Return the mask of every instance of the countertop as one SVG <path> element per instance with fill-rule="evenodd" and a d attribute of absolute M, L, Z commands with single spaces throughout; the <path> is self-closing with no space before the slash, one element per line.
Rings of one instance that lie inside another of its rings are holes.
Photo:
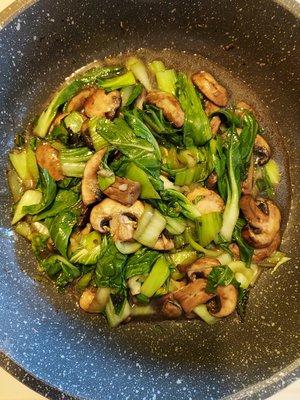
<path fill-rule="evenodd" d="M 45 398 L 36 393 L 8 374 L 5 370 L 0 367 L 0 400 L 45 400 Z M 268 399 L 270 400 L 298 400 L 300 397 L 300 380 L 298 380 L 280 392 Z M 15 0 L 0 0 L 0 12 L 5 8 L 11 4 Z"/>

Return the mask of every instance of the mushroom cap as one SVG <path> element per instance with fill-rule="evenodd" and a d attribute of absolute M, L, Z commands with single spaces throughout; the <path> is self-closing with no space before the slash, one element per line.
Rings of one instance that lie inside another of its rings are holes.
<path fill-rule="evenodd" d="M 213 212 L 222 212 L 225 206 L 223 200 L 217 193 L 212 190 L 202 187 L 198 187 L 191 192 L 187 194 L 188 200 L 192 202 L 200 212 L 202 215 Z"/>
<path fill-rule="evenodd" d="M 144 210 L 144 206 L 142 202 L 138 200 L 130 207 L 122 205 L 122 204 L 112 199 L 106 198 L 98 204 L 92 208 L 90 217 L 90 221 L 94 229 L 102 233 L 106 233 L 108 230 L 107 223 L 115 216 L 122 214 L 129 216 L 133 216 L 138 219 L 142 214 Z"/>
<path fill-rule="evenodd" d="M 100 192 L 98 185 L 97 173 L 99 168 L 100 163 L 108 148 L 105 147 L 96 152 L 87 162 L 84 171 L 82 182 L 82 189 L 81 187 L 82 199 L 84 205 L 88 205 L 93 203 L 99 198 Z"/>
<path fill-rule="evenodd" d="M 216 81 L 216 80 L 210 73 L 203 71 L 192 74 L 192 80 L 195 86 L 211 101 L 215 104 L 222 107 L 227 105 L 228 101 L 228 94 L 226 89 Z"/>
<path fill-rule="evenodd" d="M 264 259 L 268 257 L 277 250 L 277 249 L 280 245 L 281 241 L 281 237 L 280 232 L 279 233 L 278 231 L 273 240 L 270 244 L 269 246 L 263 248 L 257 249 L 254 250 L 252 261 L 253 263 L 257 263 L 257 264 L 261 263 Z"/>
<path fill-rule="evenodd" d="M 257 164 L 260 166 L 262 166 L 268 162 L 271 156 L 271 149 L 269 145 L 265 139 L 260 135 L 256 135 L 253 152 L 255 161 L 255 164 Z"/>
<path fill-rule="evenodd" d="M 61 164 L 59 158 L 58 154 L 59 154 L 57 150 L 48 143 L 42 143 L 37 146 L 35 154 L 37 162 L 40 167 L 46 169 L 55 181 L 62 180 L 64 177 Z"/>
<path fill-rule="evenodd" d="M 187 267 L 186 272 L 187 275 L 190 280 L 193 281 L 203 276 L 203 277 L 207 278 L 211 271 L 214 266 L 216 266 L 220 265 L 220 263 L 218 259 L 207 257 L 202 257 L 195 261 L 194 263 Z"/>
<path fill-rule="evenodd" d="M 197 305 L 206 303 L 210 299 L 215 296 L 215 294 L 207 293 L 205 289 L 206 289 L 207 279 L 197 279 L 180 289 L 173 293 L 173 298 L 179 302 L 185 313 L 191 313 L 192 311 Z"/>
<path fill-rule="evenodd" d="M 216 290 L 216 293 L 219 298 L 221 307 L 220 308 L 218 312 L 214 312 L 210 311 L 210 313 L 214 315 L 216 317 L 225 317 L 231 314 L 235 310 L 237 303 L 238 297 L 238 293 L 236 287 L 231 284 L 227 286 L 218 286 Z"/>
<path fill-rule="evenodd" d="M 146 102 L 154 105 L 163 110 L 163 114 L 166 119 L 172 123 L 175 127 L 179 128 L 183 126 L 184 122 L 184 113 L 177 99 L 172 94 L 165 92 L 155 90 L 148 93 L 146 97 Z"/>
<path fill-rule="evenodd" d="M 255 198 L 250 195 L 243 195 L 240 201 L 240 207 L 248 223 L 243 229 L 242 234 L 243 238 L 252 246 L 255 248 L 263 248 L 269 246 L 280 229 L 281 215 L 279 208 L 269 199 L 259 198 Z"/>
<path fill-rule="evenodd" d="M 179 303 L 171 298 L 166 298 L 164 302 L 163 301 L 162 312 L 166 317 L 171 318 L 179 318 L 182 314 L 182 309 Z"/>

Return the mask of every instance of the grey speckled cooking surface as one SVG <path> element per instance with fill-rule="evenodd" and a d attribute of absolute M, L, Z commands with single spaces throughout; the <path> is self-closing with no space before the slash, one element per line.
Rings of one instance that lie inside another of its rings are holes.
<path fill-rule="evenodd" d="M 1 163 L 2 171 L 6 169 L 8 149 L 12 146 L 14 134 L 25 127 L 29 117 L 40 111 L 41 105 L 63 79 L 79 67 L 106 55 L 143 47 L 155 49 L 172 48 L 161 55 L 175 64 L 182 60 L 186 67 L 207 68 L 218 75 L 232 91 L 255 106 L 284 174 L 279 201 L 284 212 L 286 228 L 282 248 L 293 255 L 293 261 L 273 276 L 265 272 L 251 294 L 246 322 L 242 325 L 234 316 L 212 327 L 197 321 L 128 324 L 111 331 L 107 328 L 102 318 L 85 314 L 78 309 L 71 295 L 63 295 L 44 282 L 35 281 L 36 265 L 26 242 L 14 234 L 9 224 L 10 204 L 4 172 L 0 178 L 0 255 L 0 347 L 21 369 L 2 355 L 2 361 L 7 369 L 50 398 L 67 398 L 51 386 L 83 399 L 221 399 L 264 398 L 295 378 L 299 345 L 297 334 L 299 295 L 298 291 L 299 263 L 297 212 L 299 193 L 294 192 L 290 209 L 290 176 L 293 187 L 299 182 L 298 156 L 299 142 L 295 127 L 298 123 L 296 108 L 298 97 L 295 83 L 297 67 L 296 48 L 298 25 L 289 13 L 270 1 L 250 3 L 222 1 L 218 2 L 167 1 L 162 4 L 156 1 L 55 1 L 45 0 L 34 5 L 0 31 L 0 116 L 0 131 L 2 143 Z M 222 46 L 232 42 L 235 48 L 227 53 Z M 46 383 L 41 383 L 26 374 L 24 370 Z"/>

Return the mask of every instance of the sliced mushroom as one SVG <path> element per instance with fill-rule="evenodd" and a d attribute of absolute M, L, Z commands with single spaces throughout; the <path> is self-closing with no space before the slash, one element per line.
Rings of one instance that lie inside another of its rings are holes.
<path fill-rule="evenodd" d="M 85 114 L 89 117 L 105 117 L 111 119 L 114 117 L 117 110 L 120 106 L 121 102 L 121 96 L 119 91 L 115 90 L 110 92 L 106 94 L 103 89 L 96 89 L 92 94 L 85 102 L 84 105 Z"/>
<path fill-rule="evenodd" d="M 218 179 L 217 173 L 214 170 L 208 177 L 206 181 L 206 185 L 208 189 L 214 189 L 216 187 Z"/>
<path fill-rule="evenodd" d="M 235 261 L 236 260 L 240 260 L 240 251 L 239 246 L 235 243 L 231 243 L 229 246 L 229 250 L 230 250 Z"/>
<path fill-rule="evenodd" d="M 61 164 L 59 158 L 59 154 L 57 150 L 48 143 L 43 143 L 38 145 L 36 149 L 36 154 L 35 152 L 37 162 L 40 167 L 46 169 L 55 181 L 62 180 L 64 177 L 62 170 Z"/>
<path fill-rule="evenodd" d="M 279 208 L 269 199 L 257 198 L 256 199 L 249 195 L 243 195 L 240 201 L 240 207 L 248 223 L 242 230 L 242 236 L 249 244 L 255 248 L 261 248 L 269 246 L 280 229 L 281 215 Z"/>
<path fill-rule="evenodd" d="M 98 186 L 97 174 L 99 167 L 101 161 L 107 149 L 103 148 L 97 152 L 90 158 L 86 164 L 84 171 L 82 182 L 82 190 L 81 188 L 82 196 L 82 200 L 85 206 L 94 203 L 100 196 L 100 190 Z"/>
<path fill-rule="evenodd" d="M 210 126 L 213 137 L 214 136 L 216 135 L 219 129 L 221 124 L 221 120 L 220 117 L 215 115 L 215 116 L 212 117 L 210 121 Z"/>
<path fill-rule="evenodd" d="M 80 298 L 79 302 L 79 306 L 85 311 L 91 313 L 99 313 L 103 311 L 106 305 L 108 300 L 109 300 L 110 290 L 109 288 L 89 288 L 85 289 Z"/>
<path fill-rule="evenodd" d="M 94 229 L 102 233 L 106 233 L 110 230 L 115 241 L 128 241 L 132 239 L 134 230 L 136 226 L 135 220 L 141 217 L 144 210 L 144 206 L 142 202 L 136 201 L 131 207 L 127 207 L 116 201 L 107 198 L 95 206 L 93 208 L 91 212 L 90 221 Z"/>
<path fill-rule="evenodd" d="M 117 201 L 125 205 L 132 205 L 138 198 L 140 194 L 141 188 L 140 183 L 124 178 L 116 177 L 115 182 L 105 190 L 102 192 L 107 196 L 112 199 Z"/>
<path fill-rule="evenodd" d="M 251 156 L 251 157 L 247 173 L 247 177 L 246 178 L 242 183 L 242 193 L 246 195 L 246 194 L 250 194 L 252 193 L 254 177 L 254 167 L 253 156 Z"/>
<path fill-rule="evenodd" d="M 186 272 L 187 275 L 190 280 L 193 281 L 200 278 L 207 278 L 211 271 L 214 266 L 216 266 L 220 265 L 220 262 L 216 259 L 208 257 L 202 257 L 194 262 L 194 263 L 187 267 Z"/>
<path fill-rule="evenodd" d="M 83 109 L 85 101 L 96 91 L 96 89 L 92 87 L 91 87 L 83 89 L 80 93 L 79 93 L 72 98 L 68 104 L 66 110 L 68 112 L 76 111 L 80 111 Z"/>
<path fill-rule="evenodd" d="M 135 230 L 137 225 L 136 218 L 132 216 L 124 214 L 115 214 L 111 219 L 109 224 L 110 228 L 110 232 L 114 241 L 117 241 L 124 242 L 132 240 L 134 231 Z"/>
<path fill-rule="evenodd" d="M 171 299 L 165 298 L 167 299 L 163 302 L 162 311 L 162 312 L 166 317 L 174 319 L 179 318 L 182 314 L 182 309 L 180 305 L 177 301 Z"/>
<path fill-rule="evenodd" d="M 166 251 L 174 249 L 174 243 L 172 239 L 170 238 L 168 238 L 162 234 L 160 238 L 157 241 L 153 248 L 153 249 L 162 251 Z"/>
<path fill-rule="evenodd" d="M 192 80 L 195 86 L 210 100 L 217 105 L 223 107 L 227 105 L 228 101 L 228 94 L 226 89 L 218 83 L 215 79 L 209 72 L 202 71 L 192 75 Z"/>
<path fill-rule="evenodd" d="M 191 192 L 187 194 L 187 198 L 197 207 L 201 214 L 205 214 L 213 212 L 222 212 L 224 208 L 224 202 L 222 198 L 218 194 L 213 191 L 203 187 L 198 187 Z"/>
<path fill-rule="evenodd" d="M 255 263 L 259 264 L 260 263 L 266 258 L 270 256 L 273 252 L 277 250 L 280 245 L 281 241 L 281 236 L 279 231 L 275 236 L 273 240 L 270 245 L 264 248 L 259 249 L 255 249 L 253 255 L 252 262 Z"/>
<path fill-rule="evenodd" d="M 240 101 L 236 103 L 235 112 L 235 114 L 242 118 L 245 114 L 245 112 L 253 112 L 253 110 L 250 105 L 249 105 L 243 101 Z"/>
<path fill-rule="evenodd" d="M 205 291 L 207 282 L 206 279 L 197 279 L 180 289 L 175 292 L 173 292 L 173 296 L 174 300 L 178 301 L 185 312 L 186 313 L 191 313 L 192 311 L 197 305 L 205 303 L 212 298 L 215 294 L 208 293 Z"/>
<path fill-rule="evenodd" d="M 141 109 L 142 111 L 144 103 L 146 102 L 146 98 L 147 92 L 145 88 L 143 88 L 142 91 L 135 101 L 135 108 Z"/>
<path fill-rule="evenodd" d="M 66 113 L 59 113 L 54 119 L 51 126 L 53 128 L 55 126 L 59 126 L 62 121 L 69 113 L 68 112 Z"/>
<path fill-rule="evenodd" d="M 220 303 L 220 309 L 216 312 L 214 312 L 210 307 L 210 313 L 214 315 L 216 317 L 225 317 L 231 314 L 235 310 L 237 303 L 238 295 L 236 287 L 231 284 L 227 286 L 218 286 L 216 290 L 216 293 L 218 297 L 218 299 Z"/>
<path fill-rule="evenodd" d="M 261 166 L 267 163 L 269 160 L 271 156 L 271 150 L 269 145 L 265 139 L 260 135 L 257 135 L 255 139 L 254 147 L 253 151 L 255 164 Z"/>
<path fill-rule="evenodd" d="M 146 102 L 154 105 L 161 109 L 162 109 L 163 114 L 167 120 L 171 122 L 175 127 L 179 128 L 183 126 L 184 120 L 184 113 L 177 99 L 171 94 L 166 92 L 158 91 L 152 91 L 147 94 L 146 98 Z"/>
<path fill-rule="evenodd" d="M 218 111 L 219 109 L 220 111 L 220 108 L 212 102 L 208 100 L 206 100 L 204 104 L 204 109 L 207 116 L 208 116 L 214 112 Z"/>

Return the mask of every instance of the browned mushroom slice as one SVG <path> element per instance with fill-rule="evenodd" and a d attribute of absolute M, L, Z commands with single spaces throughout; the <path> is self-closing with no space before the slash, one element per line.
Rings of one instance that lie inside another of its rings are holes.
<path fill-rule="evenodd" d="M 179 318 L 182 314 L 182 309 L 179 303 L 173 299 L 171 298 L 166 298 L 163 303 L 162 310 L 162 312 L 166 317 L 174 319 Z"/>
<path fill-rule="evenodd" d="M 128 241 L 132 239 L 134 230 L 136 227 L 136 220 L 141 217 L 144 210 L 144 206 L 142 202 L 136 201 L 131 207 L 125 206 L 118 202 L 108 198 L 107 198 L 92 208 L 90 217 L 90 221 L 94 229 L 102 233 L 106 233 L 110 231 L 115 241 Z"/>
<path fill-rule="evenodd" d="M 210 126 L 213 137 L 214 136 L 216 135 L 219 129 L 221 124 L 221 120 L 220 117 L 215 115 L 215 116 L 212 117 L 210 121 Z"/>
<path fill-rule="evenodd" d="M 208 100 L 206 100 L 204 104 L 204 110 L 207 116 L 208 116 L 214 112 L 218 111 L 219 109 L 220 111 L 220 108 L 212 102 Z"/>
<path fill-rule="evenodd" d="M 200 212 L 201 214 L 205 214 L 213 212 L 222 212 L 224 208 L 224 202 L 222 198 L 215 192 L 206 188 L 202 187 L 198 187 L 191 192 L 187 194 L 188 200 L 192 202 Z"/>
<path fill-rule="evenodd" d="M 100 190 L 98 186 L 97 174 L 99 167 L 101 161 L 107 149 L 103 148 L 97 152 L 90 158 L 86 164 L 84 171 L 82 182 L 82 189 L 81 187 L 82 199 L 84 205 L 88 205 L 93 203 L 99 198 L 100 194 Z"/>
<path fill-rule="evenodd" d="M 66 111 L 69 112 L 76 111 L 80 111 L 83 109 L 85 101 L 87 100 L 87 98 L 91 96 L 96 90 L 95 88 L 89 87 L 91 88 L 86 88 L 84 89 L 79 93 L 71 99 L 67 106 Z"/>
<path fill-rule="evenodd" d="M 153 249 L 162 251 L 166 251 L 174 249 L 174 243 L 172 239 L 170 238 L 168 238 L 162 234 L 160 238 L 157 241 L 153 248 Z"/>
<path fill-rule="evenodd" d="M 214 170 L 208 177 L 206 181 L 206 185 L 208 189 L 214 189 L 216 187 L 218 179 L 217 173 Z"/>
<path fill-rule="evenodd" d="M 124 178 L 116 177 L 115 182 L 110 186 L 103 192 L 106 196 L 121 203 L 125 205 L 132 205 L 138 198 L 140 194 L 141 187 L 140 183 Z"/>
<path fill-rule="evenodd" d="M 59 158 L 59 154 L 57 150 L 48 143 L 43 143 L 38 145 L 36 149 L 36 157 L 38 165 L 42 168 L 46 169 L 55 181 L 62 180 L 64 177 L 62 170 L 61 164 Z"/>
<path fill-rule="evenodd" d="M 229 250 L 230 250 L 235 261 L 236 260 L 240 260 L 240 251 L 239 246 L 235 243 L 231 243 L 229 246 Z"/>
<path fill-rule="evenodd" d="M 121 97 L 119 91 L 115 90 L 106 94 L 103 89 L 96 89 L 89 98 L 88 97 L 84 104 L 84 108 L 85 112 L 88 117 L 105 117 L 111 119 L 114 117 L 117 110 L 120 106 L 121 102 Z"/>
<path fill-rule="evenodd" d="M 162 109 L 163 114 L 167 120 L 171 122 L 175 127 L 179 128 L 183 126 L 184 122 L 184 113 L 177 99 L 171 94 L 166 92 L 158 91 L 152 91 L 147 94 L 146 98 L 146 102 L 154 105 L 161 109 Z"/>
<path fill-rule="evenodd" d="M 281 215 L 279 208 L 269 199 L 257 198 L 256 199 L 249 195 L 244 195 L 240 201 L 240 207 L 248 223 L 243 229 L 242 234 L 243 238 L 252 246 L 255 248 L 261 248 L 269 246 L 280 229 Z"/>
<path fill-rule="evenodd" d="M 255 164 L 261 166 L 267 163 L 269 160 L 271 156 L 271 150 L 269 145 L 265 139 L 260 135 L 257 135 L 255 139 L 254 147 L 253 151 L 254 155 L 254 160 Z"/>
<path fill-rule="evenodd" d="M 209 307 L 209 312 L 215 316 L 216 317 L 225 317 L 231 314 L 235 310 L 237 303 L 238 295 L 236 287 L 231 284 L 227 286 L 218 286 L 216 290 L 217 297 L 214 298 L 211 302 L 215 305 L 217 304 L 219 307 L 218 311 L 215 311 L 215 308 Z"/>
<path fill-rule="evenodd" d="M 236 103 L 235 110 L 235 114 L 239 116 L 241 118 L 248 112 L 252 112 L 253 114 L 253 110 L 252 107 L 243 101 L 240 101 Z"/>
<path fill-rule="evenodd" d="M 194 262 L 194 263 L 187 267 L 186 272 L 187 275 L 190 280 L 193 281 L 200 278 L 207 278 L 211 271 L 214 266 L 216 266 L 220 265 L 220 262 L 216 259 L 208 257 L 202 257 Z"/>
<path fill-rule="evenodd" d="M 192 75 L 192 80 L 195 86 L 210 100 L 217 105 L 223 107 L 227 105 L 228 101 L 228 96 L 227 91 L 224 87 L 220 85 L 210 73 L 202 71 Z"/>
<path fill-rule="evenodd" d="M 281 236 L 279 231 L 275 236 L 273 240 L 270 245 L 264 248 L 259 249 L 255 249 L 253 255 L 252 262 L 255 263 L 259 264 L 260 263 L 266 258 L 270 256 L 273 252 L 277 250 L 280 245 L 281 241 Z"/>
<path fill-rule="evenodd" d="M 191 313 L 192 311 L 197 305 L 205 303 L 212 298 L 216 294 L 210 294 L 205 291 L 207 282 L 206 279 L 197 279 L 189 284 L 173 293 L 173 298 L 179 302 L 185 313 Z"/>

